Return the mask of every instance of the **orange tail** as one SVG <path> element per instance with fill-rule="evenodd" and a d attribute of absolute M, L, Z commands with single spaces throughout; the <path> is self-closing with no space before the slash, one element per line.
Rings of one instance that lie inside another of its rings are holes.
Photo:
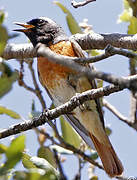
<path fill-rule="evenodd" d="M 113 177 L 121 175 L 123 171 L 123 167 L 121 162 L 117 156 L 111 144 L 111 142 L 109 146 L 104 144 L 101 144 L 94 135 L 90 134 L 91 138 L 98 153 L 101 159 L 105 170 L 107 174 L 111 177 Z"/>

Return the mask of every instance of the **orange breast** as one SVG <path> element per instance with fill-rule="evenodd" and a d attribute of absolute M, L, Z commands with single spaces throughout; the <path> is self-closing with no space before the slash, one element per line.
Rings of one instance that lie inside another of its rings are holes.
<path fill-rule="evenodd" d="M 61 78 L 67 78 L 68 73 L 74 72 L 72 70 L 68 68 L 58 64 L 56 64 L 52 62 L 45 58 L 41 57 L 39 58 L 38 59 L 38 69 L 40 77 L 41 80 L 43 85 L 47 87 L 47 89 L 54 88 L 54 86 L 56 86 Z M 72 48 L 71 42 L 67 41 L 62 41 L 58 43 L 50 46 L 50 49 L 58 54 L 64 55 L 67 56 L 76 56 L 75 52 L 73 50 L 73 46 Z"/>

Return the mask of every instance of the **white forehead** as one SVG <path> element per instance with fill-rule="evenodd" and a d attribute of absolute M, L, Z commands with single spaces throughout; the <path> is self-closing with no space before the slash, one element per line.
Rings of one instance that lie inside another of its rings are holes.
<path fill-rule="evenodd" d="M 56 23 L 54 21 L 49 18 L 45 17 L 40 17 L 38 18 L 49 22 L 50 23 Z"/>

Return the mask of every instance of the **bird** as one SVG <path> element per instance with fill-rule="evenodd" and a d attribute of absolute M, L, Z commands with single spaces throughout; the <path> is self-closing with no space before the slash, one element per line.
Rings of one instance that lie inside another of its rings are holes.
<path fill-rule="evenodd" d="M 102 162 L 104 168 L 107 174 L 111 177 L 120 176 L 123 172 L 124 168 L 115 151 L 105 131 L 104 119 L 99 99 L 95 100 L 90 100 L 80 105 L 70 113 L 66 114 L 65 117 L 66 119 L 87 144 L 92 148 L 94 146 Z M 60 64 L 55 63 L 47 58 L 43 57 L 37 57 L 37 67 L 38 71 L 39 79 L 41 83 L 46 90 L 53 102 L 56 107 L 60 106 L 68 101 L 75 95 L 91 89 L 96 88 L 96 84 L 95 80 L 91 80 L 87 77 L 78 73 L 70 68 L 64 66 Z M 15 24 L 20 26 L 24 28 L 14 30 L 17 31 L 22 32 L 28 37 L 34 48 L 40 43 L 45 45 L 50 48 L 50 50 L 57 54 L 63 55 L 71 57 L 85 57 L 84 53 L 78 43 L 70 40 L 61 26 L 54 21 L 47 17 L 41 17 L 30 20 L 26 23 L 22 23 L 16 22 Z"/>

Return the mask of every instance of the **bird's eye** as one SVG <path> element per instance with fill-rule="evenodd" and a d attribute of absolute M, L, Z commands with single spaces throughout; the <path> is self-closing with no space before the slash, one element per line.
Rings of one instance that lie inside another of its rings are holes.
<path fill-rule="evenodd" d="M 44 21 L 45 20 L 39 19 L 39 23 L 43 23 Z"/>
<path fill-rule="evenodd" d="M 48 22 L 42 19 L 39 19 L 39 22 L 37 23 L 42 24 L 46 24 Z"/>

